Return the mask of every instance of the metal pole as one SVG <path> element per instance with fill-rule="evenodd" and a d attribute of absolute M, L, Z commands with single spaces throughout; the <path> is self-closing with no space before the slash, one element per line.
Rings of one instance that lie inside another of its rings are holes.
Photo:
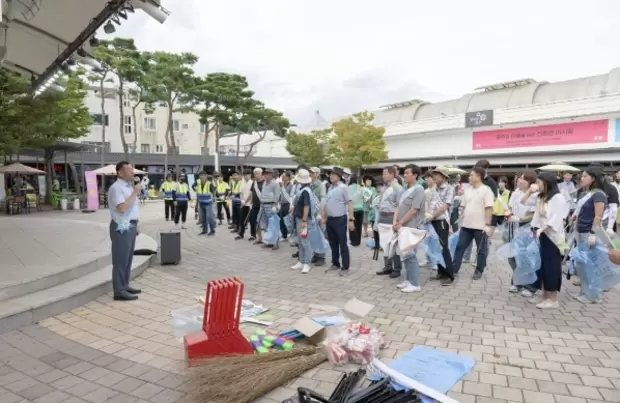
<path fill-rule="evenodd" d="M 68 176 L 68 168 L 67 157 L 67 153 L 65 149 L 64 154 L 64 163 L 65 185 L 67 189 L 69 189 Z"/>

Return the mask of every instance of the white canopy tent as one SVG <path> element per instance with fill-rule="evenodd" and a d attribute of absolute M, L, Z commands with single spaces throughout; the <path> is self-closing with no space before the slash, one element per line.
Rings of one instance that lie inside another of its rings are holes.
<path fill-rule="evenodd" d="M 93 172 L 97 175 L 108 176 L 113 176 L 117 174 L 116 170 L 116 166 L 114 164 L 110 164 L 110 165 L 105 166 L 92 171 Z M 134 173 L 140 175 L 148 174 L 146 172 L 141 170 L 137 169 L 134 168 Z"/>
<path fill-rule="evenodd" d="M 45 174 L 45 172 L 41 170 L 24 165 L 20 163 L 15 163 L 0 167 L 0 174 L 8 173 L 11 174 Z"/>

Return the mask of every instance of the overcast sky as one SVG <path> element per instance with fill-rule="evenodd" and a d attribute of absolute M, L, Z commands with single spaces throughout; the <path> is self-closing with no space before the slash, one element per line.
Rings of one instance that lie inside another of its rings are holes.
<path fill-rule="evenodd" d="M 522 0 L 518 1 L 476 0 L 260 0 L 162 0 L 162 5 L 173 13 L 162 26 L 142 12 L 137 12 L 117 30 L 117 35 L 134 37 L 141 49 L 196 53 L 201 59 L 195 70 L 200 74 L 219 71 L 240 73 L 247 76 L 258 97 L 270 107 L 282 110 L 292 122 L 305 126 L 312 121 L 315 109 L 328 119 L 390 103 L 416 98 L 432 101 L 457 98 L 479 86 L 524 78 L 532 78 L 542 81 L 557 81 L 603 73 L 620 65 L 620 49 L 616 41 L 620 19 L 620 0 Z"/>

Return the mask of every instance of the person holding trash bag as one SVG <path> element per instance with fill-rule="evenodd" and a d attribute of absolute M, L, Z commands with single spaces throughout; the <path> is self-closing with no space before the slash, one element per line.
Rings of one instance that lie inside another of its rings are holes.
<path fill-rule="evenodd" d="M 541 261 L 540 274 L 543 292 L 537 292 L 529 301 L 536 304 L 538 309 L 558 309 L 557 295 L 561 288 L 562 278 L 562 266 L 563 256 L 568 248 L 565 238 L 564 218 L 568 215 L 569 205 L 565 197 L 560 192 L 558 188 L 556 174 L 551 172 L 543 172 L 539 174 L 536 184 L 530 187 L 529 194 L 539 193 L 532 222 L 532 230 L 539 243 Z"/>
<path fill-rule="evenodd" d="M 576 241 L 578 247 L 586 243 L 589 248 L 595 247 L 597 242 L 595 231 L 600 226 L 607 203 L 607 196 L 604 190 L 604 172 L 600 167 L 592 166 L 586 169 L 581 176 L 580 185 L 587 193 L 578 201 L 573 218 L 576 222 Z M 575 266 L 580 282 L 580 292 L 575 298 L 584 304 L 599 303 L 601 290 L 600 282 L 597 276 L 600 276 L 599 267 L 591 267 L 577 260 Z"/>
<path fill-rule="evenodd" d="M 504 231 L 504 241 L 511 242 L 517 234 L 519 228 L 523 228 L 531 223 L 534 213 L 537 199 L 537 195 L 531 194 L 524 202 L 522 199 L 525 194 L 532 185 L 536 183 L 537 177 L 536 171 L 528 170 L 518 176 L 516 185 L 516 189 L 511 196 L 508 205 L 509 209 L 506 213 L 506 227 Z M 511 280 L 510 293 L 520 293 L 523 297 L 531 298 L 536 291 L 540 288 L 540 277 L 537 275 L 537 280 L 534 284 L 527 286 L 517 285 Z M 508 262 L 513 272 L 516 270 L 517 264 L 514 257 L 509 257 Z"/>

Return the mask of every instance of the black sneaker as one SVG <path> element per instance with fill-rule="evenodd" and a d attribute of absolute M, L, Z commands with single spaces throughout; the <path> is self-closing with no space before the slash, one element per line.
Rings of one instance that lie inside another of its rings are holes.
<path fill-rule="evenodd" d="M 240 240 L 244 238 L 242 237 L 244 236 L 238 235 L 233 239 L 238 240 Z"/>
<path fill-rule="evenodd" d="M 383 270 L 379 271 L 376 272 L 376 275 L 389 275 L 393 272 L 392 271 L 391 269 L 386 269 L 384 268 Z"/>
<path fill-rule="evenodd" d="M 208 233 L 207 236 L 214 236 L 215 235 L 215 231 L 212 231 Z"/>
<path fill-rule="evenodd" d="M 349 270 L 347 269 L 342 269 L 341 271 L 340 269 L 339 275 L 340 277 L 344 277 L 349 275 Z"/>
<path fill-rule="evenodd" d="M 256 238 L 252 236 L 247 240 L 250 242 L 257 240 L 256 239 Z"/>
<path fill-rule="evenodd" d="M 440 280 L 440 285 L 443 286 L 448 286 L 452 285 L 453 281 L 454 280 L 448 277 L 445 277 Z"/>
<path fill-rule="evenodd" d="M 475 271 L 472 277 L 473 280 L 477 280 L 481 279 L 482 275 L 482 272 L 478 271 Z"/>
<path fill-rule="evenodd" d="M 299 252 L 296 252 L 292 254 L 292 258 L 298 258 L 299 256 Z"/>
<path fill-rule="evenodd" d="M 315 265 L 313 266 L 324 266 L 326 262 L 324 257 L 317 257 L 313 264 Z"/>
<path fill-rule="evenodd" d="M 340 271 L 342 267 L 332 264 L 325 270 L 325 274 L 326 273 L 333 271 Z"/>
<path fill-rule="evenodd" d="M 443 277 L 439 274 L 438 274 L 434 276 L 431 276 L 429 279 L 429 280 L 434 281 L 441 281 Z"/>
<path fill-rule="evenodd" d="M 207 232 L 203 231 L 204 232 L 201 232 L 197 235 L 204 235 L 209 234 Z"/>
<path fill-rule="evenodd" d="M 397 278 L 401 277 L 401 275 L 400 271 L 393 271 L 389 274 L 389 278 Z"/>

